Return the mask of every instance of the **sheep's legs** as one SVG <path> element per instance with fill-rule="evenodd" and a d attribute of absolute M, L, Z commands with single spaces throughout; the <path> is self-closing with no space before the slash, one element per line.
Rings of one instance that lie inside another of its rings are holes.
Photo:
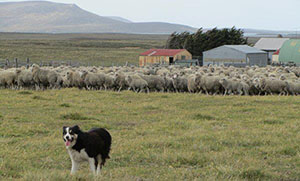
<path fill-rule="evenodd" d="M 122 85 L 118 90 L 118 92 L 120 92 L 122 88 Z"/>

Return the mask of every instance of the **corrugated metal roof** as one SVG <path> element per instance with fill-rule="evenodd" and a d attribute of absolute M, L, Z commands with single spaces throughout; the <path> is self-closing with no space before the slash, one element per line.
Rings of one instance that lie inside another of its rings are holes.
<path fill-rule="evenodd" d="M 263 51 L 253 47 L 247 46 L 249 45 L 225 45 L 223 46 L 229 48 L 234 49 L 241 52 L 249 54 L 247 53 L 267 53 Z"/>
<path fill-rule="evenodd" d="M 288 38 L 261 38 L 254 46 L 254 47 L 262 50 L 266 50 L 275 51 L 281 48 L 281 47 L 284 43 L 286 41 L 290 39 Z"/>
<path fill-rule="evenodd" d="M 289 62 L 293 62 L 299 64 L 300 64 L 300 40 L 289 40 L 285 42 L 281 48 L 279 54 L 279 61 L 281 62 L 285 62 L 285 63 Z"/>
<path fill-rule="evenodd" d="M 184 49 L 151 49 L 147 51 L 140 54 L 140 56 L 174 56 L 179 53 L 183 51 L 187 51 Z"/>

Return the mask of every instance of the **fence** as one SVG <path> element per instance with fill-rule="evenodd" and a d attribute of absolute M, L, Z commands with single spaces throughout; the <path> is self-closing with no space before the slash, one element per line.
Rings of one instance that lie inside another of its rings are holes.
<path fill-rule="evenodd" d="M 44 66 L 48 66 L 57 67 L 61 66 L 61 65 L 74 67 L 85 66 L 94 66 L 94 65 L 90 63 L 73 61 L 63 60 L 59 60 L 55 61 L 51 61 L 43 62 L 44 61 L 37 62 L 33 62 L 41 67 Z M 17 58 L 13 59 L 15 60 L 4 59 L 0 59 L 0 68 L 5 68 L 3 69 L 12 68 L 19 68 L 23 66 L 27 68 L 31 66 L 34 63 L 29 61 L 31 60 L 28 57 L 27 59 L 22 61 Z M 100 66 L 137 66 L 134 64 L 130 64 L 127 62 L 123 64 L 113 63 L 110 65 L 106 64 Z"/>

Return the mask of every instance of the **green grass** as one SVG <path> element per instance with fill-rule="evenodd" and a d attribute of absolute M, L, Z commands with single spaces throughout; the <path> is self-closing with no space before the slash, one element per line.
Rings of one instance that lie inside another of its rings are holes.
<path fill-rule="evenodd" d="M 61 115 L 61 119 L 68 120 L 90 120 L 91 118 L 84 116 L 79 113 L 75 112 L 77 113 L 70 113 Z"/>
<path fill-rule="evenodd" d="M 150 48 L 163 48 L 168 37 L 167 35 L 138 35 L 116 34 L 29 34 L 7 33 L 0 33 L 0 62 L 4 63 L 6 58 L 12 61 L 16 58 L 25 63 L 27 58 L 30 58 L 30 62 L 41 63 L 48 63 L 52 61 L 56 62 L 73 63 L 81 63 L 81 65 L 95 65 L 100 66 L 123 65 L 127 62 L 136 65 L 138 64 L 138 58 L 139 54 Z"/>
<path fill-rule="evenodd" d="M 62 139 L 62 127 L 66 125 L 73 125 L 78 124 L 84 131 L 94 127 L 103 127 L 108 129 L 113 139 L 111 156 L 101 173 L 102 180 L 299 180 L 300 172 L 300 114 L 299 110 L 300 98 L 295 96 L 286 97 L 270 96 L 265 97 L 229 96 L 209 96 L 190 94 L 175 94 L 163 93 L 137 94 L 125 91 L 121 93 L 98 91 L 83 91 L 75 89 L 62 89 L 64 90 L 28 91 L 32 94 L 11 90 L 0 90 L 0 180 L 93 180 L 88 168 L 88 164 L 83 164 L 78 174 L 74 176 L 69 175 L 71 163 Z"/>

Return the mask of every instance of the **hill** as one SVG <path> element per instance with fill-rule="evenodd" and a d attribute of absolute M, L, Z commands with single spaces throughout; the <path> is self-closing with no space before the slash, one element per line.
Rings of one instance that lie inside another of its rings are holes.
<path fill-rule="evenodd" d="M 43 1 L 27 1 L 25 2 L 6 2 L 0 3 L 0 32 L 25 32 L 48 33 L 104 33 L 104 32 L 121 33 L 156 34 L 168 34 L 175 31 L 179 32 L 188 31 L 192 32 L 197 29 L 191 27 L 182 25 L 158 22 L 144 23 L 134 23 L 119 17 L 106 17 L 97 15 L 84 10 L 74 4 L 66 4 Z"/>
<path fill-rule="evenodd" d="M 120 21 L 126 23 L 133 23 L 133 22 L 127 19 L 121 17 L 115 16 L 105 16 L 107 17 L 114 20 Z"/>

